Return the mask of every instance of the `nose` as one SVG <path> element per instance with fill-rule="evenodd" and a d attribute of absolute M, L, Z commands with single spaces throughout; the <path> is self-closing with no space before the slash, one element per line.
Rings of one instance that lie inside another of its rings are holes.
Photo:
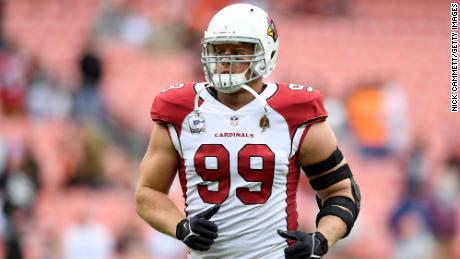
<path fill-rule="evenodd" d="M 222 74 L 229 74 L 230 72 L 230 68 L 228 64 L 229 63 L 224 63 L 222 62 L 218 69 L 219 73 Z"/>
<path fill-rule="evenodd" d="M 224 55 L 231 55 L 231 51 L 232 52 L 230 48 L 225 48 Z"/>
<path fill-rule="evenodd" d="M 230 73 L 230 57 L 228 57 L 232 54 L 230 49 L 228 48 L 226 48 L 224 52 L 222 54 L 223 57 L 221 58 L 219 63 L 220 65 L 220 73 L 225 74 Z"/>
<path fill-rule="evenodd" d="M 227 65 L 228 63 L 229 62 L 224 62 L 230 60 L 230 57 L 228 56 L 232 55 L 232 53 L 230 49 L 228 48 L 226 48 L 222 55 L 223 56 L 225 56 L 221 58 L 221 61 L 226 63 Z"/>

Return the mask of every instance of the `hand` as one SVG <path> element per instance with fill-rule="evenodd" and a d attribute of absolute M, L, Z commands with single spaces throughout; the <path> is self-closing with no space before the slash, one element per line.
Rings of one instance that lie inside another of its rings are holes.
<path fill-rule="evenodd" d="M 219 209 L 221 205 L 218 204 L 203 212 L 202 212 L 191 218 L 187 218 L 182 220 L 177 224 L 176 231 L 176 237 L 192 249 L 203 251 L 207 251 L 214 242 L 214 241 L 218 236 L 217 232 L 218 228 L 216 224 L 209 220 Z"/>
<path fill-rule="evenodd" d="M 286 259 L 291 259 L 320 258 L 327 253 L 328 249 L 328 243 L 326 239 L 320 232 L 310 233 L 306 233 L 299 231 L 286 231 L 278 230 L 278 233 L 281 237 L 297 241 L 294 244 L 284 249 Z"/>

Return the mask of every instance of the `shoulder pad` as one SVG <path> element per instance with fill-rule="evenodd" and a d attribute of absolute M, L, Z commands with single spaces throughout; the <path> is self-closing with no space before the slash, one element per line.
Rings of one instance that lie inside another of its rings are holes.
<path fill-rule="evenodd" d="M 290 129 L 294 130 L 303 125 L 309 125 L 326 120 L 328 114 L 324 102 L 324 97 L 319 91 L 314 89 L 310 86 L 304 86 L 296 84 L 279 84 L 279 88 L 277 93 L 273 97 L 268 100 L 269 105 L 283 116 L 289 124 Z"/>
<path fill-rule="evenodd" d="M 151 107 L 150 113 L 152 121 L 160 121 L 166 123 L 173 124 L 179 130 L 184 119 L 194 108 L 193 103 L 195 95 L 196 94 L 194 88 L 195 83 L 186 83 L 184 84 L 180 84 L 174 85 L 161 91 L 155 98 Z"/>

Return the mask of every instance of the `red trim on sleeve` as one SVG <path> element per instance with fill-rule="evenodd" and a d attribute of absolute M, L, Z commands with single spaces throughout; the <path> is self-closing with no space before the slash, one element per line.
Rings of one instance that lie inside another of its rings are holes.
<path fill-rule="evenodd" d="M 180 161 L 179 172 L 179 178 L 181 187 L 183 194 L 184 202 L 185 206 L 184 210 L 186 214 L 187 217 L 188 215 L 187 210 L 186 210 L 188 206 L 187 201 L 187 182 L 186 177 L 184 160 L 179 157 Z"/>
<path fill-rule="evenodd" d="M 299 183 L 300 169 L 297 163 L 296 157 L 294 157 L 289 160 L 287 180 L 287 186 L 286 190 L 287 194 L 286 199 L 287 204 L 286 209 L 287 219 L 287 231 L 296 231 L 298 227 L 298 216 L 296 198 L 298 185 Z M 291 245 L 294 241 L 288 239 L 288 244 Z"/>
<path fill-rule="evenodd" d="M 292 138 L 295 131 L 299 126 L 306 124 L 308 126 L 318 122 L 326 120 L 328 114 L 325 108 L 324 102 L 324 98 L 318 90 L 308 91 L 304 89 L 298 90 L 293 90 L 288 87 L 289 84 L 279 84 L 279 91 L 271 98 L 268 101 L 269 106 L 278 112 L 284 117 L 288 124 L 291 138 Z"/>
<path fill-rule="evenodd" d="M 151 119 L 154 121 L 160 121 L 164 123 L 172 124 L 177 130 L 179 136 L 180 136 L 183 122 L 186 116 L 192 112 L 194 108 L 194 102 L 195 92 L 194 87 L 195 83 L 188 83 L 179 88 L 172 88 L 164 90 L 158 95 L 156 97 L 151 107 Z"/>

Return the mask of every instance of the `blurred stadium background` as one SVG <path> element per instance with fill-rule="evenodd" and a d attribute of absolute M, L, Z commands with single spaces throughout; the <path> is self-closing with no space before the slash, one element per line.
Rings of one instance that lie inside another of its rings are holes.
<path fill-rule="evenodd" d="M 151 102 L 160 90 L 176 83 L 203 80 L 199 44 L 204 28 L 214 12 L 235 0 L 0 0 L 0 204 L 3 209 L 0 217 L 0 258 L 72 258 L 154 258 L 169 259 L 184 258 L 185 250 L 181 244 L 150 229 L 136 214 L 134 204 L 134 188 L 138 173 L 138 165 L 146 146 L 152 123 L 149 116 Z M 339 242 L 326 258 L 450 258 L 460 258 L 460 116 L 450 112 L 450 2 L 433 0 L 379 1 L 352 0 L 245 1 L 264 7 L 275 21 L 280 35 L 280 54 L 277 69 L 268 81 L 289 82 L 313 86 L 325 94 L 331 115 L 329 120 L 361 186 L 364 199 L 359 220 L 350 238 Z M 317 210 L 311 189 L 303 178 L 298 197 L 301 229 L 312 231 Z M 179 206 L 183 206 L 180 189 L 176 183 L 170 193 Z"/>

